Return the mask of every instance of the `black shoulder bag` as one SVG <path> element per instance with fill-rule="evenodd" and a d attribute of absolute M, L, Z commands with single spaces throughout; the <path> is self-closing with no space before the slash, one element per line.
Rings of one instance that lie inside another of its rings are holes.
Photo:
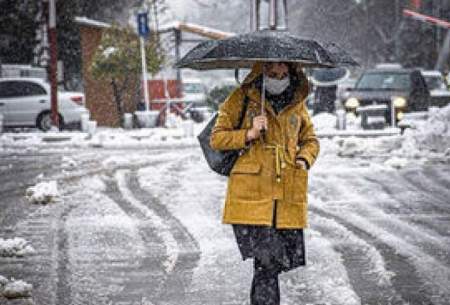
<path fill-rule="evenodd" d="M 228 150 L 220 151 L 212 149 L 210 145 L 210 140 L 211 134 L 217 120 L 218 114 L 217 112 L 210 121 L 202 131 L 197 137 L 199 141 L 206 160 L 211 169 L 217 173 L 224 176 L 229 176 L 231 170 L 240 154 L 240 150 Z M 243 123 L 248 104 L 248 98 L 246 95 L 243 102 L 243 108 L 240 114 L 239 122 L 235 130 L 241 128 Z"/>

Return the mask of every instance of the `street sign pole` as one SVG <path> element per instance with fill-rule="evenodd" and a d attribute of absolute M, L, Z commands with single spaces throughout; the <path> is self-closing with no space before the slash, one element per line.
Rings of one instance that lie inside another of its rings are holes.
<path fill-rule="evenodd" d="M 140 37 L 141 56 L 142 62 L 142 74 L 144 95 L 145 103 L 145 107 L 146 111 L 149 111 L 149 93 L 148 88 L 147 69 L 146 58 L 145 45 L 145 41 L 143 37 Z"/>
<path fill-rule="evenodd" d="M 145 103 L 145 108 L 148 113 L 150 106 L 148 85 L 147 72 L 146 56 L 145 45 L 145 38 L 149 36 L 150 31 L 148 25 L 148 12 L 139 13 L 137 17 L 137 25 L 138 31 L 140 38 L 140 45 L 142 65 L 142 78 L 144 95 Z"/>

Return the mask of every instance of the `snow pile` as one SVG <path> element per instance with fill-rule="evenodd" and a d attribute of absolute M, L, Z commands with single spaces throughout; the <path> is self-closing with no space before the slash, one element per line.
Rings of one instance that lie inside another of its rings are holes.
<path fill-rule="evenodd" d="M 0 238 L 0 257 L 22 257 L 30 254 L 34 254 L 36 252 L 33 248 L 25 239 L 16 237 L 12 239 L 4 239 Z"/>
<path fill-rule="evenodd" d="M 400 149 L 394 152 L 397 155 L 419 158 L 433 153 L 441 155 L 450 155 L 450 105 L 443 108 L 430 108 L 428 114 L 428 118 L 422 121 L 418 120 L 415 121 L 413 128 L 405 130 L 404 139 Z"/>
<path fill-rule="evenodd" d="M 9 282 L 7 278 L 0 275 L 0 288 L 1 288 L 7 284 Z"/>
<path fill-rule="evenodd" d="M 440 153 L 444 153 L 450 146 L 450 105 L 443 108 L 430 108 L 429 113 L 429 117 L 426 122 L 426 124 L 421 125 L 413 132 L 413 136 L 415 139 L 419 149 L 426 149 Z"/>
<path fill-rule="evenodd" d="M 62 168 L 67 170 L 74 169 L 78 165 L 76 161 L 70 157 L 64 156 L 62 158 L 62 165 L 61 163 Z"/>
<path fill-rule="evenodd" d="M 32 203 L 39 204 L 45 204 L 55 202 L 59 200 L 60 196 L 57 185 L 57 181 L 50 181 L 46 182 L 41 182 L 33 186 L 28 188 L 25 195 L 28 201 Z"/>
<path fill-rule="evenodd" d="M 335 130 L 336 128 L 336 116 L 333 114 L 324 112 L 313 116 L 311 119 L 314 127 L 316 131 L 331 130 L 329 129 Z"/>
<path fill-rule="evenodd" d="M 348 112 L 346 115 L 346 128 L 349 129 L 361 129 L 361 116 L 357 116 L 352 112 Z"/>
<path fill-rule="evenodd" d="M 1 276 L 0 277 L 0 294 L 9 299 L 22 298 L 26 298 L 31 297 L 32 293 L 33 286 L 30 284 L 22 280 L 14 280 L 12 277 L 11 281 Z"/>
<path fill-rule="evenodd" d="M 347 138 L 341 139 L 341 144 L 337 152 L 338 156 L 352 157 L 356 157 L 354 156 L 361 155 L 366 149 L 366 143 L 363 139 L 357 138 L 352 136 Z"/>
<path fill-rule="evenodd" d="M 392 167 L 398 169 L 405 167 L 409 162 L 408 161 L 406 158 L 404 158 L 393 156 L 385 161 L 384 164 L 384 165 Z"/>

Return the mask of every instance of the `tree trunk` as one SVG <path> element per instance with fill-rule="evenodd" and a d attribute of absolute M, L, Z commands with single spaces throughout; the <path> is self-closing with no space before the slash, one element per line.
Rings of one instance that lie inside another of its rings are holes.
<path fill-rule="evenodd" d="M 114 77 L 111 82 L 111 85 L 113 89 L 114 101 L 115 101 L 116 107 L 119 117 L 120 122 L 120 126 L 123 126 L 123 114 L 122 95 L 122 90 L 120 89 L 116 79 Z"/>

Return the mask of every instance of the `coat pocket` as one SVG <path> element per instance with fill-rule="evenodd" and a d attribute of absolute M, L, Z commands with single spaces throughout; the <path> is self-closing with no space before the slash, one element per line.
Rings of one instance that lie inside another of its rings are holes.
<path fill-rule="evenodd" d="M 229 187 L 228 191 L 231 199 L 233 200 L 245 202 L 250 201 L 257 201 L 261 200 L 261 165 L 257 163 L 247 163 L 237 162 L 231 171 L 229 179 L 230 179 Z"/>
<path fill-rule="evenodd" d="M 296 204 L 302 204 L 307 202 L 308 180 L 308 171 L 302 168 L 298 167 L 292 169 L 292 171 L 288 177 L 289 181 L 285 186 L 286 188 L 285 197 L 287 201 Z"/>

